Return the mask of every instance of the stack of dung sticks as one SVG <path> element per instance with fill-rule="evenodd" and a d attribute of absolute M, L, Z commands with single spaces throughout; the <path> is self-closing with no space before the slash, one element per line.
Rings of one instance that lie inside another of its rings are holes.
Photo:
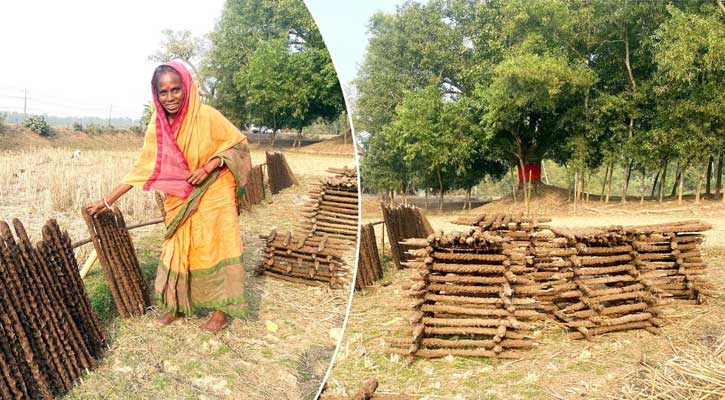
<path fill-rule="evenodd" d="M 313 200 L 307 204 L 305 220 L 298 228 L 296 233 L 279 234 L 275 231 L 261 238 L 266 240 L 266 255 L 257 272 L 288 281 L 316 286 L 326 285 L 334 289 L 343 288 L 343 277 L 348 271 L 343 258 L 355 244 L 357 239 L 358 197 L 357 175 L 354 169 L 343 168 L 339 169 L 331 168 L 327 170 L 336 176 L 322 179 L 320 184 L 310 194 Z"/>
<path fill-rule="evenodd" d="M 122 318 L 143 315 L 151 304 L 146 283 L 142 274 L 134 248 L 123 217 L 119 209 L 115 206 L 113 210 L 105 210 L 91 216 L 84 208 L 82 212 L 100 263 L 112 294 L 118 312 Z"/>
<path fill-rule="evenodd" d="M 513 243 L 513 239 L 480 230 L 472 230 L 466 233 L 457 232 L 446 234 L 438 233 L 426 239 L 409 239 L 405 241 L 406 246 L 419 248 L 409 251 L 417 259 L 406 264 L 415 270 L 409 295 L 414 299 L 412 306 L 414 310 L 410 320 L 411 326 L 401 328 L 408 337 L 387 339 L 390 345 L 389 352 L 413 357 L 478 356 L 496 358 L 518 358 L 520 349 L 532 348 L 533 343 L 530 339 L 532 327 L 531 321 L 544 317 L 536 310 L 537 302 L 533 295 L 537 286 L 520 274 L 526 270 L 525 252 Z"/>
<path fill-rule="evenodd" d="M 245 192 L 241 202 L 241 207 L 246 210 L 249 211 L 253 205 L 258 205 L 265 199 L 264 178 L 264 172 L 263 165 L 253 166 L 249 173 L 249 177 L 245 188 Z"/>
<path fill-rule="evenodd" d="M 696 221 L 683 221 L 674 223 L 616 228 L 621 230 L 633 247 L 635 252 L 635 263 L 643 279 L 650 280 L 654 289 L 662 296 L 667 298 L 667 302 L 673 302 L 685 304 L 699 304 L 702 300 L 701 295 L 708 287 L 705 277 L 707 267 L 703 259 L 699 246 L 703 241 L 703 231 L 710 230 L 712 226 Z"/>
<path fill-rule="evenodd" d="M 361 230 L 355 287 L 356 290 L 361 290 L 366 287 L 370 286 L 383 277 L 383 269 L 378 251 L 374 228 L 372 224 L 361 225 Z"/>
<path fill-rule="evenodd" d="M 340 278 L 347 270 L 342 259 L 345 252 L 349 250 L 349 246 L 325 237 L 320 237 L 305 235 L 294 236 L 290 231 L 285 235 L 279 234 L 274 230 L 267 236 L 261 236 L 266 242 L 265 256 L 260 267 L 260 272 L 268 276 L 296 283 L 301 283 L 316 286 L 328 286 L 333 289 L 341 288 L 343 283 Z"/>
<path fill-rule="evenodd" d="M 557 235 L 568 239 L 567 248 L 536 248 L 535 257 L 561 256 L 569 265 L 560 269 L 560 274 L 567 282 L 554 285 L 556 296 L 553 301 L 558 309 L 553 314 L 570 329 L 569 338 L 585 338 L 611 332 L 635 329 L 643 329 L 656 334 L 661 323 L 658 317 L 658 297 L 654 295 L 650 282 L 641 276 L 635 264 L 635 255 L 632 244 L 619 233 L 599 228 L 584 228 L 572 229 L 563 228 L 554 230 Z"/>
<path fill-rule="evenodd" d="M 411 326 L 403 329 L 410 337 L 390 339 L 391 352 L 413 356 L 436 357 L 450 355 L 476 355 L 500 358 L 517 356 L 514 349 L 530 347 L 527 335 L 532 321 L 543 315 L 553 318 L 568 328 L 570 339 L 587 338 L 615 331 L 643 329 L 655 334 L 662 323 L 659 314 L 662 306 L 670 302 L 698 304 L 706 284 L 705 274 L 706 268 L 699 246 L 703 240 L 703 231 L 711 229 L 709 225 L 696 221 L 630 227 L 554 228 L 540 223 L 551 221 L 547 218 L 524 218 L 520 216 L 487 215 L 460 219 L 456 223 L 475 226 L 471 233 L 431 234 L 425 239 L 408 239 L 402 243 L 409 248 L 419 247 L 408 251 L 416 260 L 402 263 L 415 269 L 410 295 L 415 298 Z"/>
<path fill-rule="evenodd" d="M 303 231 L 322 236 L 326 235 L 330 237 L 347 241 L 354 243 L 357 239 L 359 201 L 358 194 L 357 174 L 355 169 L 341 168 L 330 168 L 326 171 L 336 175 L 322 179 L 310 193 L 311 201 L 305 204 L 306 219 L 297 227 Z"/>
<path fill-rule="evenodd" d="M 414 206 L 402 205 L 390 207 L 381 202 L 383 217 L 388 235 L 390 239 L 392 257 L 395 264 L 398 269 L 403 268 L 406 262 L 411 260 L 413 257 L 406 253 L 407 248 L 403 243 L 406 239 L 417 238 L 424 238 L 433 233 L 433 229 L 421 209 Z"/>
<path fill-rule="evenodd" d="M 287 162 L 283 153 L 279 152 L 266 152 L 266 164 L 268 176 L 268 180 L 270 191 L 272 195 L 276 194 L 284 189 L 299 184 Z"/>
<path fill-rule="evenodd" d="M 50 220 L 42 229 L 43 240 L 32 246 L 23 226 L 17 219 L 13 223 L 17 241 L 13 236 L 7 223 L 0 221 L 0 316 L 0 399 L 49 399 L 66 393 L 85 371 L 94 368 L 106 347 L 106 340 L 100 323 L 92 308 L 79 273 L 70 240 L 66 232 L 62 233 L 54 220 Z"/>

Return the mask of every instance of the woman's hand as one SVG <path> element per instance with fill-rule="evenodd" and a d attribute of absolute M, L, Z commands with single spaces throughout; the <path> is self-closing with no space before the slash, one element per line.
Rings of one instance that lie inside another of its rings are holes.
<path fill-rule="evenodd" d="M 92 216 L 102 211 L 107 208 L 103 200 L 100 200 L 93 203 L 89 204 L 83 207 L 88 211 L 88 213 Z"/>
<path fill-rule="evenodd" d="M 193 170 L 186 179 L 186 181 L 192 185 L 196 186 L 202 183 L 209 175 L 203 168 L 196 168 L 198 169 Z"/>

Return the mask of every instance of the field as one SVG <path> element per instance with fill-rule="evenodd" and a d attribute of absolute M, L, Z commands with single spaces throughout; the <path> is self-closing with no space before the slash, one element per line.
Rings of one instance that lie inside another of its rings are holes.
<path fill-rule="evenodd" d="M 697 207 L 691 201 L 681 206 L 672 201 L 661 207 L 652 202 L 606 205 L 590 202 L 576 214 L 572 205 L 551 196 L 535 201 L 531 208 L 553 217 L 553 226 L 582 226 L 647 224 L 688 219 L 701 219 L 713 225 L 713 230 L 706 232 L 704 251 L 714 291 L 702 306 L 669 306 L 665 315 L 666 325 L 659 336 L 642 331 L 633 331 L 601 336 L 590 342 L 567 339 L 563 328 L 553 321 L 547 321 L 534 333 L 538 345 L 519 360 L 493 362 L 483 358 L 452 357 L 430 360 L 418 359 L 409 367 L 403 358 L 383 354 L 388 329 L 406 321 L 410 313 L 395 307 L 407 300 L 402 284 L 409 282 L 410 272 L 391 269 L 390 250 L 385 248 L 387 270 L 384 279 L 374 286 L 354 295 L 347 326 L 327 387 L 327 394 L 353 394 L 366 378 L 375 377 L 381 382 L 377 394 L 413 394 L 428 399 L 605 399 L 612 398 L 635 399 L 670 399 L 709 398 L 682 394 L 681 390 L 698 382 L 693 376 L 719 377 L 720 387 L 698 385 L 717 399 L 725 392 L 722 368 L 725 364 L 725 270 L 725 208 L 717 201 L 709 201 Z M 434 228 L 449 231 L 464 228 L 450 223 L 462 211 L 447 211 L 443 213 L 427 213 Z M 382 220 L 377 197 L 364 196 L 363 223 Z M 522 205 L 504 199 L 472 211 L 521 211 Z M 376 234 L 380 247 L 381 233 L 379 224 Z"/>
<path fill-rule="evenodd" d="M 349 292 L 306 287 L 255 276 L 253 270 L 260 260 L 264 242 L 257 235 L 291 228 L 301 215 L 300 209 L 312 184 L 325 174 L 326 167 L 354 166 L 353 156 L 284 152 L 301 185 L 287 189 L 241 216 L 240 222 L 245 248 L 245 264 L 247 268 L 247 286 L 251 309 L 249 319 L 234 319 L 229 328 L 214 336 L 198 328 L 206 316 L 198 315 L 162 328 L 156 326 L 157 311 L 153 310 L 143 317 L 124 320 L 117 319 L 111 296 L 100 267 L 96 266 L 85 280 L 94 308 L 106 323 L 111 340 L 110 349 L 99 368 L 87 374 L 66 398 L 72 399 L 129 399 L 172 398 L 176 399 L 271 398 L 303 399 L 314 396 L 327 369 L 343 322 Z M 73 137 L 69 135 L 53 140 L 32 138 L 32 145 L 8 133 L 0 135 L 3 150 L 0 154 L 0 221 L 18 218 L 25 224 L 32 239 L 39 237 L 39 229 L 48 218 L 55 218 L 75 241 L 89 236 L 79 212 L 83 205 L 98 198 L 117 184 L 136 157 L 142 139 L 131 136 Z M 161 247 L 162 230 L 159 225 L 131 231 L 145 276 L 152 280 Z M 159 211 L 151 194 L 134 189 L 118 203 L 130 223 L 144 221 L 159 217 Z M 255 164 L 264 161 L 264 149 L 252 148 L 252 157 Z M 86 260 L 90 245 L 77 249 L 78 262 Z M 75 148 L 81 148 L 80 158 L 72 158 Z M 346 257 L 349 264 L 354 262 L 354 250 Z"/>

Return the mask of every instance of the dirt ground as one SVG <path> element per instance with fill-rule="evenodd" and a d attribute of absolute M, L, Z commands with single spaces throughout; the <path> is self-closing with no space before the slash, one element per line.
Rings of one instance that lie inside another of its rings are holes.
<path fill-rule="evenodd" d="M 97 369 L 88 373 L 66 398 L 71 399 L 147 399 L 151 398 L 196 399 L 266 399 L 270 398 L 307 399 L 314 396 L 329 365 L 344 318 L 349 296 L 349 290 L 329 290 L 288 283 L 254 275 L 253 270 L 261 260 L 264 243 L 258 235 L 268 233 L 274 228 L 283 231 L 291 228 L 301 217 L 301 206 L 308 198 L 307 193 L 329 167 L 354 166 L 354 157 L 347 155 L 321 155 L 286 152 L 286 158 L 301 183 L 270 198 L 239 217 L 245 249 L 244 259 L 247 270 L 247 293 L 250 300 L 250 316 L 246 319 L 234 319 L 229 327 L 216 337 L 197 327 L 205 320 L 205 315 L 198 315 L 162 328 L 156 326 L 157 311 L 153 310 L 143 317 L 123 320 L 116 317 L 110 292 L 99 267 L 92 269 L 85 282 L 94 307 L 105 322 L 111 339 L 109 350 Z M 94 199 L 117 183 L 138 154 L 122 141 L 118 147 L 110 146 L 117 141 L 102 140 L 82 151 L 79 159 L 71 158 L 74 147 L 45 145 L 17 146 L 0 154 L 0 220 L 21 219 L 32 238 L 38 237 L 40 228 L 47 218 L 56 218 L 75 240 L 87 237 L 87 231 L 78 211 L 82 205 Z M 163 232 L 159 225 L 133 231 L 132 235 L 144 273 L 151 283 L 160 252 Z M 145 192 L 133 190 L 119 204 L 130 223 L 159 217 L 159 212 L 151 196 Z M 255 164 L 264 162 L 264 149 L 252 148 L 252 157 Z M 83 262 L 90 246 L 85 246 L 77 250 L 78 261 Z M 354 261 L 354 249 L 345 258 L 350 266 Z"/>
<path fill-rule="evenodd" d="M 642 331 L 633 331 L 605 335 L 590 341 L 566 339 L 565 330 L 553 321 L 546 321 L 533 333 L 537 346 L 519 360 L 494 362 L 483 358 L 451 357 L 430 360 L 418 359 L 409 367 L 401 357 L 384 354 L 384 340 L 390 328 L 406 322 L 410 312 L 401 310 L 396 306 L 407 301 L 406 292 L 401 286 L 409 281 L 410 272 L 393 270 L 386 236 L 385 260 L 388 268 L 384 279 L 373 287 L 354 294 L 345 334 L 327 385 L 327 394 L 353 394 L 365 379 L 375 377 L 381 382 L 377 394 L 405 394 L 418 395 L 425 399 L 620 399 L 646 399 L 655 397 L 641 394 L 650 390 L 664 392 L 664 388 L 643 388 L 646 379 L 645 366 L 664 365 L 676 356 L 702 350 L 707 352 L 723 340 L 725 320 L 725 207 L 718 201 L 707 201 L 696 207 L 690 200 L 682 206 L 673 201 L 663 206 L 650 202 L 641 205 L 633 200 L 624 206 L 619 203 L 606 205 L 591 202 L 580 208 L 578 214 L 568 205 L 551 206 L 565 201 L 548 196 L 544 201 L 535 201 L 532 208 L 542 211 L 547 209 L 556 226 L 586 226 L 647 224 L 688 219 L 701 219 L 713 225 L 713 229 L 705 233 L 704 256 L 709 265 L 709 274 L 714 291 L 702 306 L 671 306 L 666 309 L 665 317 L 666 325 L 658 336 Z M 442 213 L 428 212 L 433 228 L 446 231 L 466 229 L 450 222 L 463 211 Z M 380 220 L 379 199 L 375 196 L 363 196 L 363 223 Z M 471 211 L 521 212 L 523 207 L 510 201 L 492 203 Z M 380 247 L 382 226 L 378 225 L 376 234 Z"/>

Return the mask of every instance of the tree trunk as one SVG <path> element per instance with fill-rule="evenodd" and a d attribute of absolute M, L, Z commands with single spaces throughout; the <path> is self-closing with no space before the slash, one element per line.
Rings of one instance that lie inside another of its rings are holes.
<path fill-rule="evenodd" d="M 511 176 L 512 192 L 514 205 L 518 204 L 517 203 L 516 190 L 518 185 L 518 181 L 515 179 L 515 175 L 514 171 L 515 167 L 512 167 L 510 171 L 511 172 Z"/>
<path fill-rule="evenodd" d="M 609 169 L 609 164 L 605 164 L 605 174 L 603 178 L 601 191 L 600 198 L 600 202 L 603 202 L 606 188 L 606 184 L 608 179 Z"/>
<path fill-rule="evenodd" d="M 654 198 L 655 194 L 656 191 L 658 186 L 660 175 L 662 168 L 663 167 L 660 167 L 655 176 L 654 183 L 653 181 L 650 197 L 653 198 Z"/>
<path fill-rule="evenodd" d="M 686 170 L 686 168 L 684 165 L 681 169 L 679 176 L 679 187 L 678 200 L 678 204 L 682 204 L 683 199 L 684 181 L 684 174 Z"/>
<path fill-rule="evenodd" d="M 712 170 L 714 162 L 714 160 L 712 155 L 707 163 L 706 180 L 706 195 L 711 195 L 711 188 Z"/>
<path fill-rule="evenodd" d="M 723 154 L 719 154 L 716 172 L 716 181 L 715 188 L 716 194 L 715 192 L 716 198 L 722 191 L 722 176 L 723 158 Z"/>
<path fill-rule="evenodd" d="M 677 192 L 677 189 L 682 172 L 682 166 L 678 163 L 676 175 L 670 197 L 674 197 Z"/>
<path fill-rule="evenodd" d="M 610 193 L 611 195 L 611 189 L 613 177 L 614 162 L 613 161 L 610 165 L 610 171 L 607 185 L 607 189 L 606 194 L 605 203 L 609 203 Z"/>
<path fill-rule="evenodd" d="M 640 204 L 642 204 L 644 203 L 645 191 L 646 173 L 646 169 L 644 167 L 642 170 L 642 180 L 640 190 L 640 196 L 641 194 L 640 200 Z"/>
<path fill-rule="evenodd" d="M 274 129 L 272 133 L 271 142 L 271 148 L 274 148 L 275 144 L 276 136 L 276 129 Z"/>
<path fill-rule="evenodd" d="M 527 178 L 525 172 L 525 163 L 523 158 L 519 156 L 519 162 L 521 169 L 522 176 L 523 182 L 523 190 L 524 194 L 525 208 L 528 209 L 529 201 L 529 199 L 527 187 Z"/>
<path fill-rule="evenodd" d="M 575 172 L 573 183 L 574 187 L 573 193 L 574 191 L 574 199 L 575 213 L 579 212 L 578 211 L 578 185 L 577 187 L 578 181 L 578 172 Z"/>
<path fill-rule="evenodd" d="M 429 202 L 428 193 L 429 189 L 427 186 L 425 189 L 425 206 L 426 210 L 427 210 L 429 206 Z"/>
<path fill-rule="evenodd" d="M 711 173 L 709 172 L 710 168 L 712 159 L 708 160 L 703 163 L 703 168 L 698 175 L 698 179 L 696 188 L 695 199 L 695 204 L 700 204 L 701 197 L 702 183 L 703 179 L 704 179 L 706 174 L 708 175 Z"/>
<path fill-rule="evenodd" d="M 658 192 L 659 202 L 662 203 L 663 202 L 664 186 L 666 182 L 668 165 L 669 164 L 667 159 L 665 159 L 663 172 L 659 188 L 659 194 Z"/>
<path fill-rule="evenodd" d="M 622 203 L 626 203 L 626 198 L 630 176 L 631 170 L 631 163 L 625 163 L 624 168 L 624 181 L 622 189 L 621 200 Z"/>
<path fill-rule="evenodd" d="M 444 195 L 443 187 L 443 183 L 440 171 L 438 168 L 437 173 L 440 193 L 439 206 L 439 211 L 441 212 L 443 211 Z"/>

